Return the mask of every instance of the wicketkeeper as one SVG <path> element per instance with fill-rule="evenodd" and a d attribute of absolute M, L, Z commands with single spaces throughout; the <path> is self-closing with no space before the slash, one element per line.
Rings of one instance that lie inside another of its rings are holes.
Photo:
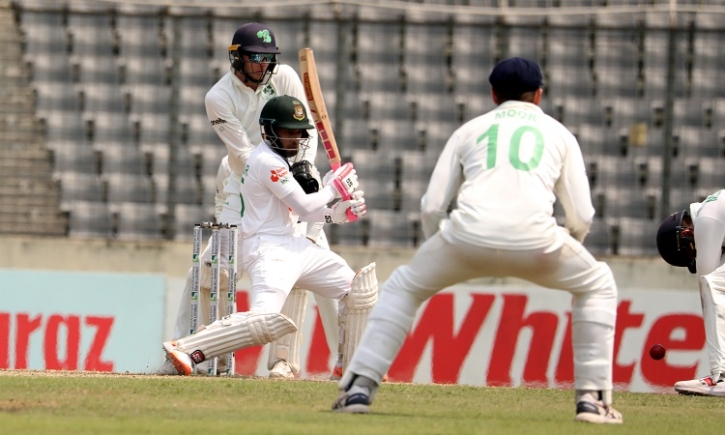
<path fill-rule="evenodd" d="M 725 190 L 720 190 L 708 196 L 703 202 L 692 203 L 686 208 L 674 213 L 662 222 L 655 237 L 659 253 L 666 262 L 674 266 L 687 267 L 690 272 L 698 276 L 707 348 L 710 366 L 710 375 L 699 379 L 680 381 L 674 384 L 675 390 L 682 394 L 690 394 L 725 397 L 725 259 L 723 255 L 725 243 Z"/>

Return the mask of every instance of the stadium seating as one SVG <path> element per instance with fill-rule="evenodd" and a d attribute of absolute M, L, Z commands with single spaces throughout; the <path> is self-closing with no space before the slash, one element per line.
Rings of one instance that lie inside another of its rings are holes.
<path fill-rule="evenodd" d="M 400 160 L 396 152 L 362 150 L 354 149 L 351 154 L 351 160 L 355 166 L 358 175 L 361 181 L 361 187 L 366 193 L 367 205 L 369 209 L 392 210 L 396 204 L 396 198 L 400 198 Z"/>
<path fill-rule="evenodd" d="M 135 240 L 140 239 L 153 240 L 162 238 L 162 213 L 163 208 L 154 204 L 148 204 L 132 202 L 122 202 L 114 205 L 114 211 L 113 215 L 117 225 L 117 238 L 122 239 Z"/>
<path fill-rule="evenodd" d="M 510 25 L 506 34 L 508 45 L 506 53 L 506 57 L 518 56 L 530 59 L 540 63 L 545 56 L 544 40 L 541 30 L 542 18 L 538 17 L 524 16 L 514 16 L 506 18 L 506 23 Z"/>
<path fill-rule="evenodd" d="M 207 208 L 200 205 L 180 204 L 176 204 L 174 210 L 175 219 L 174 222 L 174 239 L 187 241 L 192 239 L 192 231 L 195 224 L 202 222 L 209 222 L 214 220 L 213 212 L 210 212 Z"/>
<path fill-rule="evenodd" d="M 406 88 L 408 92 L 421 95 L 442 94 L 447 91 L 446 82 L 448 76 L 446 55 L 448 47 L 446 45 L 448 29 L 446 25 L 424 25 L 407 23 L 404 28 L 403 67 L 407 81 Z"/>
<path fill-rule="evenodd" d="M 70 201 L 64 203 L 63 208 L 69 213 L 69 236 L 81 238 L 108 238 L 112 237 L 112 217 L 107 204 L 101 202 L 81 201 Z"/>
<path fill-rule="evenodd" d="M 640 95 L 642 91 L 642 86 L 638 69 L 639 58 L 635 31 L 630 29 L 624 30 L 605 28 L 597 29 L 594 45 L 594 64 L 593 73 L 596 95 L 600 97 L 622 97 Z"/>
<path fill-rule="evenodd" d="M 493 109 L 487 77 L 494 63 L 508 56 L 525 56 L 540 62 L 546 79 L 542 109 L 568 127 L 580 143 L 593 191 L 592 196 L 604 216 L 597 220 L 586 243 L 595 253 L 645 255 L 652 252 L 651 227 L 660 213 L 662 177 L 669 177 L 671 206 L 694 200 L 721 186 L 725 144 L 725 96 L 722 40 L 725 17 L 716 13 L 679 14 L 675 47 L 672 141 L 674 150 L 668 175 L 663 164 L 669 43 L 669 15 L 657 12 L 637 14 L 607 13 L 603 5 L 596 14 L 517 16 L 454 15 L 451 22 L 430 11 L 400 11 L 370 5 L 332 10 L 315 5 L 271 8 L 260 5 L 247 10 L 215 8 L 209 14 L 196 7 L 161 7 L 152 5 L 72 3 L 64 13 L 59 6 L 25 8 L 19 3 L 19 21 L 23 34 L 23 56 L 36 97 L 36 115 L 46 132 L 46 146 L 53 154 L 53 177 L 60 181 L 62 206 L 69 211 L 71 237 L 163 238 L 160 217 L 172 206 L 174 237 L 188 240 L 192 223 L 211 218 L 216 169 L 226 150 L 206 120 L 204 94 L 229 67 L 227 48 L 238 25 L 253 19 L 267 22 L 277 35 L 281 62 L 298 69 L 297 50 L 304 46 L 313 46 L 328 109 L 343 154 L 356 164 L 372 215 L 355 225 L 329 227 L 335 243 L 387 247 L 412 247 L 421 240 L 417 215 L 434 163 L 451 134 L 460 124 Z M 495 8 L 501 2 L 478 0 L 458 3 Z M 322 149 L 317 151 L 320 167 L 327 167 Z M 557 7 L 583 3 L 562 1 Z M 526 3 L 551 6 L 548 1 Z M 510 9 L 523 3 L 509 2 Z"/>
<path fill-rule="evenodd" d="M 61 201 L 64 205 L 76 201 L 92 201 L 99 202 L 103 201 L 104 197 L 102 181 L 97 175 L 78 172 L 67 172 L 60 172 L 57 176 L 61 184 Z"/>
<path fill-rule="evenodd" d="M 488 97 L 490 92 L 487 79 L 491 66 L 495 64 L 495 31 L 493 27 L 472 25 L 453 26 L 452 47 L 452 68 L 455 92 L 457 96 L 479 96 Z"/>
<path fill-rule="evenodd" d="M 361 85 L 361 91 L 368 92 L 373 91 L 400 92 L 400 71 L 401 67 L 400 60 L 402 54 L 400 50 L 402 29 L 400 24 L 388 24 L 360 22 L 357 26 L 357 61 L 354 66 L 360 69 Z"/>
<path fill-rule="evenodd" d="M 414 247 L 415 237 L 415 228 L 414 224 L 415 220 L 409 218 L 407 213 L 387 210 L 370 210 L 365 218 L 369 223 L 370 229 L 369 242 L 369 246 L 376 248 L 407 247 Z"/>

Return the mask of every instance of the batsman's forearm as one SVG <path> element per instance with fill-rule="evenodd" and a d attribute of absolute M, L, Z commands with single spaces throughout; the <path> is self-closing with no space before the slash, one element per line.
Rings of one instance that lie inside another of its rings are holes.
<path fill-rule="evenodd" d="M 322 212 L 323 208 L 336 197 L 336 192 L 333 186 L 325 186 L 318 192 L 309 194 L 305 194 L 301 187 L 288 195 L 281 199 L 287 206 L 291 208 L 293 212 L 299 216 L 301 220 L 308 222 L 324 221 L 324 215 Z M 310 220 L 310 216 L 317 216 L 317 219 Z"/>

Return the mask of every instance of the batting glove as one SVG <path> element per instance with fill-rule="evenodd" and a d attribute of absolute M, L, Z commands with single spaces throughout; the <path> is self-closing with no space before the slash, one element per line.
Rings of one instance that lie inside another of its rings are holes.
<path fill-rule="evenodd" d="M 359 218 L 365 215 L 367 211 L 363 191 L 357 190 L 352 193 L 350 200 L 340 201 L 333 205 L 325 216 L 325 222 L 330 223 L 341 224 L 349 222 L 348 214 L 347 211 L 350 210 L 355 217 Z"/>
<path fill-rule="evenodd" d="M 349 162 L 334 171 L 330 177 L 326 176 L 325 186 L 332 185 L 337 192 L 337 197 L 339 197 L 346 201 L 350 199 L 352 194 L 357 188 L 359 185 L 357 175 L 352 163 Z"/>

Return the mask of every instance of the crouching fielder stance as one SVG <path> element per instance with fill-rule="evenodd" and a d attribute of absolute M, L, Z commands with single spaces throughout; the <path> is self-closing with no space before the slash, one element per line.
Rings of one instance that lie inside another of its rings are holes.
<path fill-rule="evenodd" d="M 702 202 L 691 203 L 686 209 L 675 212 L 662 222 L 657 232 L 656 241 L 659 253 L 668 264 L 681 267 L 687 267 L 690 272 L 697 275 L 698 279 L 705 331 L 706 343 L 710 366 L 710 374 L 699 379 L 678 381 L 674 386 L 675 390 L 681 394 L 700 395 L 725 397 L 725 315 L 725 258 L 723 254 L 725 250 L 725 190 L 720 190 L 711 194 Z"/>
<path fill-rule="evenodd" d="M 339 384 L 340 394 L 332 408 L 339 412 L 367 413 L 382 380 L 400 349 L 422 303 L 444 288 L 478 277 L 518 277 L 548 288 L 567 290 L 573 295 L 572 309 L 576 421 L 597 423 L 622 423 L 622 415 L 612 408 L 612 364 L 617 291 L 611 270 L 605 263 L 596 261 L 582 245 L 594 215 L 583 158 L 576 139 L 558 122 L 545 114 L 538 106 L 541 96 L 542 75 L 535 62 L 513 57 L 498 64 L 491 73 L 492 97 L 498 108 L 463 125 L 449 139 L 437 163 L 422 203 L 422 227 L 427 239 L 407 265 L 396 269 L 382 287 L 379 301 L 370 315 L 367 327 L 353 357 Z M 566 227 L 559 227 L 552 213 L 556 194 L 566 211 Z M 455 197 L 458 207 L 446 218 L 446 210 Z"/>
<path fill-rule="evenodd" d="M 346 223 L 348 209 L 360 218 L 366 214 L 364 193 L 359 191 L 356 171 L 348 164 L 326 177 L 328 181 L 319 192 L 306 194 L 290 172 L 289 160 L 293 160 L 308 146 L 309 136 L 307 130 L 314 128 L 309 121 L 303 104 L 295 97 L 282 96 L 271 99 L 264 107 L 260 116 L 263 140 L 250 154 L 241 179 L 241 264 L 251 280 L 252 303 L 249 311 L 229 315 L 192 335 L 164 343 L 165 352 L 180 374 L 192 374 L 193 365 L 241 348 L 269 343 L 296 331 L 297 327 L 291 319 L 280 312 L 290 291 L 296 286 L 339 301 L 340 347 L 344 363 L 352 353 L 365 325 L 369 313 L 377 300 L 377 285 L 374 262 L 355 273 L 340 256 L 317 245 L 301 234 L 295 234 L 295 225 L 299 220 L 309 222 Z M 343 193 L 350 195 L 351 199 L 337 202 L 331 208 L 326 205 L 341 197 Z"/>

